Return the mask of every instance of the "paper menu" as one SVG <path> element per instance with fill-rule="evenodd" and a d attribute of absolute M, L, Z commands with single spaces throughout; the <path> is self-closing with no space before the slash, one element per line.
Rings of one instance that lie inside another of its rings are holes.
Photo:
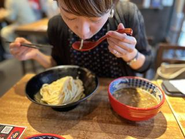
<path fill-rule="evenodd" d="M 182 93 L 185 94 L 185 79 L 179 79 L 177 80 L 170 80 L 169 82 L 175 87 Z"/>
<path fill-rule="evenodd" d="M 20 139 L 20 138 L 24 132 L 26 128 L 27 127 L 23 127 L 14 125 L 2 124 L 0 122 L 0 139 Z"/>

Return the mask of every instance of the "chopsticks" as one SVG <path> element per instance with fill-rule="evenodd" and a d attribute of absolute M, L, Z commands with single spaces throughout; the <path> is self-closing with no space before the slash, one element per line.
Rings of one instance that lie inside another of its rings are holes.
<path fill-rule="evenodd" d="M 49 48 L 50 49 L 54 47 L 50 45 L 39 44 L 31 43 L 32 44 L 25 43 L 21 43 L 21 46 L 23 46 L 27 47 L 41 50 L 42 49 L 48 49 Z M 4 42 L 8 43 L 12 43 L 14 42 L 6 41 Z"/>

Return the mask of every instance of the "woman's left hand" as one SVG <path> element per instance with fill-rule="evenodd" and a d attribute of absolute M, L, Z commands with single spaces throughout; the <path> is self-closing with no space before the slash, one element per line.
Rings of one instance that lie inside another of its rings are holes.
<path fill-rule="evenodd" d="M 108 48 L 110 52 L 116 56 L 116 57 L 121 58 L 125 61 L 126 61 L 126 62 L 131 60 L 136 56 L 137 52 L 137 49 L 136 51 L 135 47 L 137 43 L 136 39 L 132 36 L 128 36 L 128 35 L 124 33 L 124 34 L 116 32 L 117 31 L 110 31 L 107 33 L 109 36 L 107 40 L 109 44 Z M 122 23 L 121 22 L 118 26 L 118 29 L 124 29 L 124 27 Z"/>

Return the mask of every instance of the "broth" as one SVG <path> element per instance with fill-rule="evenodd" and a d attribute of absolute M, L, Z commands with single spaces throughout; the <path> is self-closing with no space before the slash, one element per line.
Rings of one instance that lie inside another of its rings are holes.
<path fill-rule="evenodd" d="M 113 95 L 118 101 L 124 104 L 134 107 L 143 108 L 147 108 L 155 106 L 159 103 L 158 102 L 156 98 L 148 92 L 147 91 L 140 88 L 123 88 L 125 89 L 120 89 L 114 92 Z"/>

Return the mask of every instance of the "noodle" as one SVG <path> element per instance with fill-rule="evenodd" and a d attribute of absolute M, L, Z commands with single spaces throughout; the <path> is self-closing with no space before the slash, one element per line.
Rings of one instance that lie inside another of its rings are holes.
<path fill-rule="evenodd" d="M 41 100 L 43 102 L 54 105 L 70 103 L 77 101 L 81 98 L 82 98 L 86 95 L 83 93 L 84 89 L 83 86 L 83 82 L 79 79 L 73 79 L 73 77 L 71 76 L 67 76 L 65 77 L 64 77 L 55 81 L 50 84 L 43 84 L 42 88 L 40 89 L 40 93 L 42 97 Z"/>

